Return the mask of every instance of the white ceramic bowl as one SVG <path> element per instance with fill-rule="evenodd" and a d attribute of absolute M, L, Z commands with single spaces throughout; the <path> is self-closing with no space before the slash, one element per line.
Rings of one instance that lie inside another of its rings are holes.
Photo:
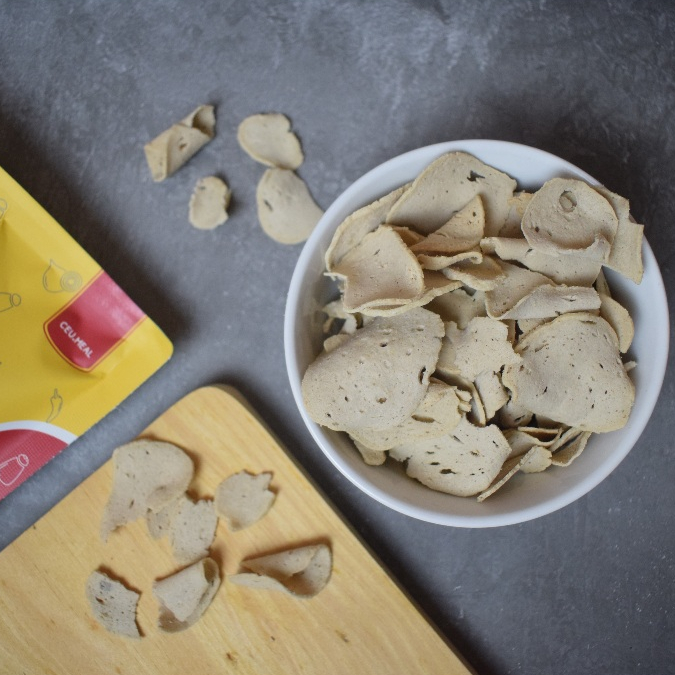
<path fill-rule="evenodd" d="M 401 466 L 394 462 L 377 467 L 367 466 L 345 435 L 320 427 L 308 417 L 300 394 L 302 376 L 321 348 L 321 326 L 317 309 L 335 296 L 334 284 L 324 276 L 324 254 L 338 225 L 348 214 L 416 177 L 432 160 L 449 151 L 463 150 L 514 177 L 521 189 L 535 189 L 554 176 L 578 177 L 596 185 L 596 180 L 575 166 L 551 154 L 519 144 L 486 140 L 468 140 L 443 143 L 414 150 L 390 160 L 368 172 L 340 195 L 326 212 L 301 252 L 289 289 L 285 319 L 285 353 L 292 392 L 306 425 L 319 446 L 335 466 L 358 487 L 381 503 L 409 516 L 437 524 L 466 527 L 489 527 L 518 523 L 550 513 L 576 500 L 601 482 L 621 462 L 637 441 L 648 421 L 658 398 L 666 368 L 669 337 L 668 309 L 662 278 L 651 249 L 645 240 L 643 248 L 644 278 L 639 286 L 608 270 L 606 274 L 614 296 L 627 307 L 635 323 L 635 338 L 628 356 L 639 364 L 631 373 L 636 388 L 636 400 L 628 423 L 622 430 L 604 434 L 594 434 L 581 456 L 567 468 L 552 467 L 542 473 L 517 476 L 492 497 L 481 504 L 471 498 L 461 498 L 434 491 L 406 476 Z"/>

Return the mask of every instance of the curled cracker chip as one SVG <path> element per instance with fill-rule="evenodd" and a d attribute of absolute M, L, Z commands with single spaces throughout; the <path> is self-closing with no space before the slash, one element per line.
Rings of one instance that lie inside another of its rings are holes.
<path fill-rule="evenodd" d="M 273 504 L 276 497 L 275 493 L 268 489 L 273 475 L 268 472 L 255 475 L 242 471 L 227 478 L 217 486 L 215 496 L 215 505 L 217 513 L 225 519 L 230 530 L 237 531 L 253 525 L 267 513 Z"/>
<path fill-rule="evenodd" d="M 153 594 L 160 603 L 159 628 L 164 632 L 173 633 L 185 630 L 197 622 L 211 603 L 220 584 L 220 574 L 217 563 L 210 558 L 205 558 L 193 564 L 168 577 L 153 582 Z"/>
<path fill-rule="evenodd" d="M 484 255 L 480 261 L 474 264 L 472 260 L 468 259 L 462 260 L 442 269 L 443 274 L 450 279 L 461 281 L 465 285 L 477 291 L 489 291 L 502 282 L 504 275 L 502 267 L 498 262 L 489 256 Z"/>
<path fill-rule="evenodd" d="M 309 598 L 318 594 L 328 583 L 332 570 L 332 554 L 330 548 L 324 544 L 306 546 L 243 561 L 242 566 L 251 572 L 244 572 L 228 576 L 230 581 L 236 584 L 260 589 L 279 590 L 300 598 Z"/>
<path fill-rule="evenodd" d="M 399 234 L 387 226 L 380 226 L 378 229 L 365 235 L 360 243 L 346 253 L 335 267 L 333 273 L 344 279 L 344 289 L 343 304 L 346 311 L 362 311 L 373 305 L 389 306 L 402 304 L 420 297 L 424 291 L 424 274 L 415 256 L 404 243 Z"/>
<path fill-rule="evenodd" d="M 141 637 L 136 621 L 136 612 L 140 594 L 135 591 L 129 589 L 120 582 L 111 578 L 106 574 L 100 571 L 94 571 L 88 578 L 86 586 L 86 596 L 95 619 L 108 631 L 120 635 L 136 639 Z"/>
<path fill-rule="evenodd" d="M 101 538 L 106 541 L 110 533 L 118 527 L 146 515 L 148 510 L 158 511 L 184 493 L 192 478 L 194 468 L 191 460 L 181 449 L 169 443 L 142 439 L 131 442 L 116 449 L 113 454 L 114 471 L 112 491 L 104 510 L 101 526 Z"/>
<path fill-rule="evenodd" d="M 203 105 L 198 107 L 191 113 L 179 122 L 175 124 L 144 146 L 145 155 L 154 182 L 160 182 L 173 174 L 215 136 L 215 114 L 213 106 Z"/>
<path fill-rule="evenodd" d="M 267 166 L 293 170 L 299 168 L 304 161 L 304 157 L 300 143 L 296 135 L 292 132 L 290 120 L 284 115 L 277 113 L 254 114 L 246 118 L 240 123 L 237 133 L 237 139 L 241 148 L 253 159 Z"/>
<path fill-rule="evenodd" d="M 373 231 L 383 224 L 391 207 L 399 198 L 407 188 L 409 184 L 394 190 L 376 201 L 361 208 L 348 216 L 338 227 L 325 254 L 326 271 L 331 272 L 342 259 L 344 255 L 358 244 L 368 233 Z M 395 228 L 398 232 L 400 237 L 408 244 L 406 234 L 400 230 L 407 230 L 407 228 Z"/>
<path fill-rule="evenodd" d="M 259 221 L 266 234 L 276 241 L 283 244 L 296 244 L 306 240 L 324 213 L 314 201 L 304 181 L 291 170 L 273 168 L 266 170 L 258 184 L 256 194 L 257 208 Z"/>
<path fill-rule="evenodd" d="M 500 171 L 483 163 L 475 157 L 463 152 L 450 152 L 438 158 L 427 167 L 393 206 L 387 217 L 388 224 L 408 226 L 424 234 L 431 233 L 446 223 L 454 213 L 461 209 L 477 195 L 481 197 L 485 211 L 485 231 L 488 236 L 496 235 L 504 225 L 509 212 L 507 200 L 511 197 L 516 186 L 516 181 Z"/>
<path fill-rule="evenodd" d="M 608 295 L 600 295 L 601 302 L 600 309 L 600 316 L 608 322 L 614 330 L 619 340 L 619 351 L 624 354 L 630 349 L 634 336 L 634 325 L 629 313 L 622 305 Z"/>
<path fill-rule="evenodd" d="M 475 317 L 487 315 L 485 305 L 485 293 L 482 291 L 476 291 L 471 295 L 463 288 L 459 288 L 447 294 L 437 297 L 429 303 L 428 309 L 438 314 L 446 323 L 451 321 L 455 323 L 460 330 L 465 328 L 471 319 Z"/>
<path fill-rule="evenodd" d="M 524 213 L 521 227 L 526 239 L 533 248 L 548 255 L 576 255 L 588 257 L 603 262 L 607 262 L 618 225 L 616 213 L 608 201 L 594 189 L 581 180 L 568 178 L 553 178 L 545 183 L 534 195 Z"/>

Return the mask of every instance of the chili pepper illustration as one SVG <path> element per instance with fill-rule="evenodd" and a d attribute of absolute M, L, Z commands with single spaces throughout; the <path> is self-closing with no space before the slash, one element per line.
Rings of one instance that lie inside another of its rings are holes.
<path fill-rule="evenodd" d="M 48 423 L 53 421 L 60 413 L 62 409 L 63 405 L 63 399 L 59 393 L 58 389 L 54 389 L 54 392 L 50 398 L 50 402 L 51 410 L 46 420 Z"/>

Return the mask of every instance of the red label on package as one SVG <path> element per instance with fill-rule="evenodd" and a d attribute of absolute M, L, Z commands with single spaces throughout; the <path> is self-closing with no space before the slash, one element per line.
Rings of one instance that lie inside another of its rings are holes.
<path fill-rule="evenodd" d="M 131 333 L 138 324 L 144 319 L 145 315 L 114 282 L 105 272 L 101 271 L 73 299 L 44 324 L 44 330 L 51 344 L 62 357 L 73 366 L 84 371 L 92 370 Z"/>

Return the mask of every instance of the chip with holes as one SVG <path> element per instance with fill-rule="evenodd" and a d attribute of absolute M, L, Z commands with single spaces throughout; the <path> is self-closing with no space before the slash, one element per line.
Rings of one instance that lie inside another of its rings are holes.
<path fill-rule="evenodd" d="M 192 478 L 194 469 L 192 461 L 181 449 L 170 443 L 142 439 L 131 442 L 116 449 L 113 454 L 114 471 L 112 491 L 104 510 L 101 526 L 101 538 L 106 541 L 110 533 L 116 528 L 146 515 L 147 511 L 159 511 L 185 492 Z"/>
<path fill-rule="evenodd" d="M 128 588 L 119 581 L 113 579 L 103 572 L 96 570 L 89 576 L 86 586 L 86 596 L 95 619 L 109 632 L 136 639 L 141 637 L 136 621 L 136 612 L 140 594 Z"/>

